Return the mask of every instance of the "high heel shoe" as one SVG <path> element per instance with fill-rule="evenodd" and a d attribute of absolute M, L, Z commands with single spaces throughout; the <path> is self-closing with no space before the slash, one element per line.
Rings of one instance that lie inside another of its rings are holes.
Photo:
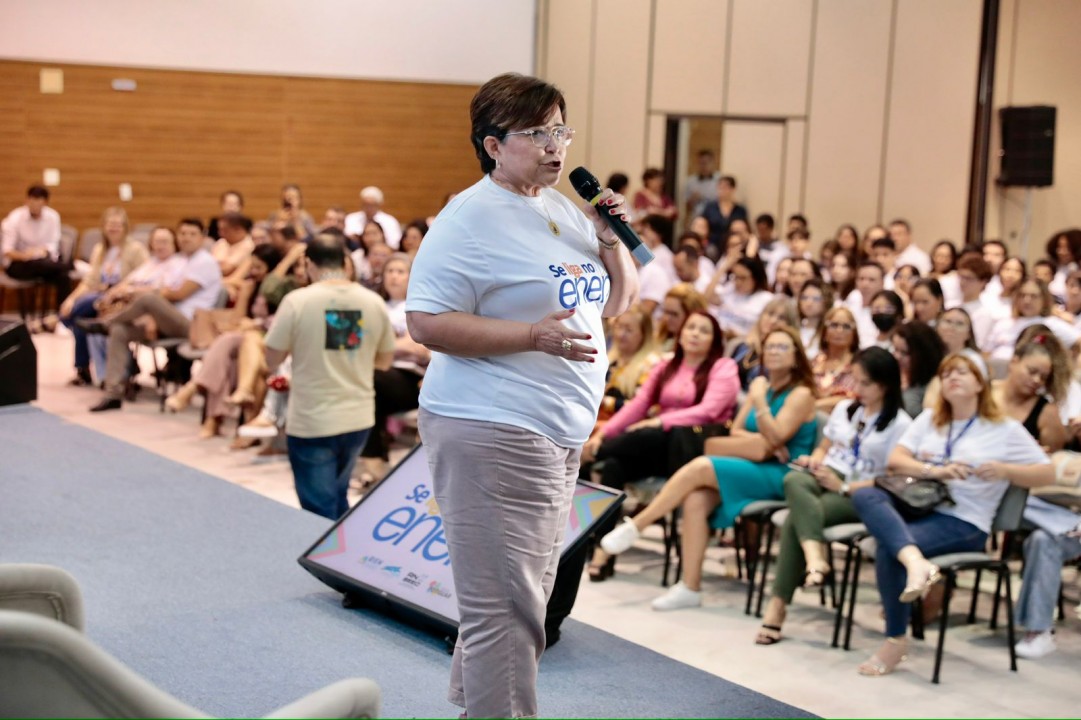
<path fill-rule="evenodd" d="M 937 566 L 932 565 L 927 577 L 922 583 L 908 584 L 899 597 L 899 601 L 903 603 L 910 603 L 924 596 L 932 586 L 942 580 L 943 576 L 940 570 Z"/>
<path fill-rule="evenodd" d="M 614 575 L 615 556 L 610 556 L 607 561 L 600 565 L 588 564 L 588 574 L 591 582 L 602 582 Z"/>
<path fill-rule="evenodd" d="M 895 671 L 900 664 L 908 659 L 907 648 L 907 643 L 897 641 L 892 638 L 887 638 L 887 643 L 895 645 L 903 646 L 903 653 L 892 663 L 886 661 L 879 657 L 877 653 L 863 663 L 860 664 L 857 669 L 860 675 L 871 677 L 878 677 L 890 674 Z"/>
<path fill-rule="evenodd" d="M 807 591 L 819 590 L 824 587 L 834 586 L 835 582 L 835 577 L 832 568 L 827 567 L 819 569 L 813 569 L 807 570 L 804 574 L 801 589 Z"/>

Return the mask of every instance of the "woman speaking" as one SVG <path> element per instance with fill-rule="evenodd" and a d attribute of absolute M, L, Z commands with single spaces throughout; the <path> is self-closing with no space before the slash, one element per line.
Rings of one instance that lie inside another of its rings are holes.
<path fill-rule="evenodd" d="M 583 443 L 593 428 L 604 387 L 606 367 L 602 318 L 622 315 L 638 291 L 633 261 L 597 211 L 624 216 L 623 198 L 606 189 L 596 207 L 585 204 L 582 211 L 555 190 L 574 131 L 565 124 L 566 106 L 560 90 L 538 79 L 506 73 L 483 84 L 471 102 L 471 139 L 485 177 L 461 193 L 439 213 L 414 262 L 406 303 L 410 335 L 434 352 L 420 395 L 419 427 L 427 449 L 436 499 L 444 521 L 460 615 L 460 629 L 452 664 L 449 699 L 473 718 L 536 716 L 536 666 L 545 645 L 544 616 L 553 584 Z"/>

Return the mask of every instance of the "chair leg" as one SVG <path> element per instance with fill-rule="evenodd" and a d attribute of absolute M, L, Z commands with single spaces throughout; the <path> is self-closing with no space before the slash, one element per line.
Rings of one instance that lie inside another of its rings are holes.
<path fill-rule="evenodd" d="M 755 618 L 761 618 L 768 573 L 771 557 L 772 547 L 775 534 L 775 529 L 771 518 L 767 517 L 763 521 L 762 526 L 765 530 L 767 537 L 765 554 L 762 563 L 762 567 L 761 580 L 758 589 L 758 596 L 755 613 Z"/>
<path fill-rule="evenodd" d="M 661 518 L 660 523 L 662 529 L 664 541 L 664 562 L 661 583 L 661 587 L 669 587 L 669 574 L 671 563 L 671 546 L 672 542 L 671 533 L 671 524 L 668 516 Z"/>
<path fill-rule="evenodd" d="M 1017 668 L 1015 646 L 1015 631 L 1011 584 L 1009 580 L 1009 568 L 1006 561 L 1002 561 L 999 571 L 1000 576 L 1005 576 L 1005 592 L 1007 623 L 1007 634 L 1008 646 L 1010 657 L 1010 670 L 1016 672 Z"/>
<path fill-rule="evenodd" d="M 849 605 L 846 624 L 844 645 L 843 646 L 846 651 L 850 649 L 850 644 L 854 619 L 854 611 L 859 581 L 859 577 L 862 561 L 862 550 L 856 542 L 853 546 L 854 556 L 854 564 L 849 591 Z"/>
<path fill-rule="evenodd" d="M 989 628 L 993 630 L 997 628 L 1000 605 L 1001 594 L 1004 581 L 1008 582 L 1008 577 L 1000 572 L 996 574 L 996 583 L 991 616 L 989 624 Z"/>
<path fill-rule="evenodd" d="M 913 638 L 919 640 L 925 640 L 925 628 L 923 620 L 923 606 L 922 599 L 917 599 L 912 605 L 912 610 L 910 620 Z"/>
<path fill-rule="evenodd" d="M 740 529 L 738 523 L 733 529 L 733 543 L 735 551 L 737 570 L 737 579 L 743 579 L 744 575 L 743 558 L 742 559 L 743 546 Z"/>
<path fill-rule="evenodd" d="M 853 544 L 850 543 L 846 545 L 845 560 L 841 577 L 839 595 L 835 587 L 834 590 L 834 605 L 835 613 L 834 628 L 831 643 L 831 647 L 835 648 L 838 647 L 841 627 L 844 617 L 844 606 L 849 584 L 849 574 L 851 570 L 853 555 Z"/>
<path fill-rule="evenodd" d="M 972 624 L 976 622 L 976 615 L 981 581 L 982 577 L 982 569 L 977 568 L 975 572 L 975 576 L 972 596 L 969 613 L 967 619 L 967 624 Z"/>
<path fill-rule="evenodd" d="M 748 588 L 745 606 L 745 615 L 750 615 L 756 585 L 758 564 L 760 560 L 760 544 L 752 554 L 750 546 L 750 535 L 749 530 L 751 522 L 750 516 L 741 520 L 741 524 L 743 535 L 748 584 Z"/>
<path fill-rule="evenodd" d="M 939 625 L 939 635 L 936 648 L 936 652 L 932 680 L 933 684 L 939 684 L 940 672 L 948 623 L 950 602 L 956 582 L 956 577 L 954 572 L 946 570 L 945 589 L 943 600 L 942 613 Z"/>

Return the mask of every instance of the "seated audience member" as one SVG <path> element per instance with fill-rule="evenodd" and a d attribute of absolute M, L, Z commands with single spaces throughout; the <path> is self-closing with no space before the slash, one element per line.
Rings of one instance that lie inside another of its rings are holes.
<path fill-rule="evenodd" d="M 221 215 L 229 213 L 235 213 L 242 214 L 244 209 L 244 200 L 242 195 L 239 191 L 233 190 L 227 190 L 221 194 L 220 201 Z M 219 231 L 219 216 L 210 218 L 208 225 L 207 235 L 210 239 L 216 241 L 220 239 L 221 235 Z"/>
<path fill-rule="evenodd" d="M 1056 647 L 1053 628 L 1054 614 L 1062 584 L 1062 570 L 1064 564 L 1081 556 L 1081 515 L 1065 507 L 1053 504 L 1041 498 L 1029 496 L 1023 517 L 1034 529 L 1024 542 L 1021 588 L 1015 606 L 1015 622 L 1026 630 L 1015 646 L 1015 652 L 1020 658 L 1037 659 L 1055 651 Z"/>
<path fill-rule="evenodd" d="M 395 251 L 385 244 L 380 243 L 372 246 L 363 259 L 367 267 L 367 276 L 359 280 L 360 284 L 377 292 L 382 284 L 385 265 Z M 352 262 L 352 257 L 346 257 L 347 270 Z M 353 273 L 357 272 L 354 266 Z"/>
<path fill-rule="evenodd" d="M 718 279 L 719 272 L 714 277 L 706 291 L 707 299 L 716 297 L 719 303 L 711 310 L 719 321 L 727 338 L 743 338 L 748 334 L 766 306 L 774 299 L 773 294 L 768 291 L 764 267 L 757 258 L 739 257 L 732 265 L 728 281 L 719 287 L 719 293 L 713 289 Z M 719 265 L 724 264 L 724 258 Z"/>
<path fill-rule="evenodd" d="M 900 295 L 903 299 L 908 300 L 916 284 L 922 279 L 918 269 L 912 265 L 907 265 L 897 268 L 892 274 L 892 289 Z"/>
<path fill-rule="evenodd" d="M 764 374 L 763 357 L 763 340 L 770 333 L 781 326 L 798 327 L 798 319 L 795 304 L 790 298 L 781 296 L 773 298 L 765 307 L 754 324 L 745 337 L 734 349 L 731 354 L 739 369 L 741 388 L 746 391 L 754 379 Z"/>
<path fill-rule="evenodd" d="M 969 315 L 962 306 L 946 310 L 934 328 L 945 346 L 946 354 L 958 352 L 966 348 L 982 352 L 974 331 L 974 325 Z"/>
<path fill-rule="evenodd" d="M 820 350 L 825 328 L 825 319 L 827 311 L 833 307 L 833 297 L 831 287 L 819 280 L 813 279 L 804 284 L 797 300 L 797 311 L 799 318 L 799 325 L 801 340 L 808 358 L 813 362 Z"/>
<path fill-rule="evenodd" d="M 889 236 L 894 242 L 897 254 L 896 261 L 897 266 L 914 265 L 920 272 L 922 276 L 928 275 L 932 267 L 931 260 L 927 252 L 913 242 L 911 236 L 911 228 L 908 222 L 902 219 L 896 219 L 890 222 L 888 230 Z"/>
<path fill-rule="evenodd" d="M 663 355 L 674 352 L 676 339 L 686 318 L 692 311 L 707 310 L 705 299 L 690 284 L 682 283 L 670 289 L 662 302 L 661 320 L 657 328 L 656 343 L 658 352 Z"/>
<path fill-rule="evenodd" d="M 1054 310 L 1057 316 L 1081 328 L 1081 271 L 1075 271 L 1066 278 L 1064 301 L 1063 306 Z"/>
<path fill-rule="evenodd" d="M 624 313 L 613 320 L 610 333 L 609 367 L 607 375 L 604 394 L 598 416 L 597 430 L 601 427 L 635 395 L 648 378 L 652 369 L 659 360 L 656 347 L 651 316 L 635 303 Z"/>
<path fill-rule="evenodd" d="M 708 201 L 703 205 L 700 216 L 705 218 L 708 223 L 708 240 L 707 253 L 712 258 L 720 257 L 723 249 L 723 242 L 727 237 L 730 223 L 736 219 L 748 220 L 748 214 L 746 208 L 735 201 L 736 180 L 733 176 L 721 175 L 716 184 L 716 197 Z"/>
<path fill-rule="evenodd" d="M 375 422 L 361 454 L 371 481 L 381 480 L 386 471 L 392 439 L 386 423 L 391 415 L 418 409 L 420 385 L 431 358 L 431 351 L 411 338 L 406 323 L 405 302 L 412 260 L 405 252 L 396 252 L 385 262 L 380 293 L 386 302 L 388 314 L 395 337 L 393 365 L 387 370 L 376 369 L 374 376 L 375 400 Z"/>
<path fill-rule="evenodd" d="M 383 210 L 384 202 L 384 194 L 380 188 L 373 186 L 366 186 L 359 193 L 361 209 L 346 216 L 344 231 L 347 237 L 355 242 L 359 242 L 369 222 L 377 222 L 384 232 L 386 244 L 395 250 L 399 248 L 402 231 L 401 225 L 397 219 Z"/>
<path fill-rule="evenodd" d="M 1066 351 L 1053 335 L 1046 331 L 1020 340 L 1008 365 L 1005 378 L 992 381 L 993 397 L 1007 415 L 1021 423 L 1047 452 L 1062 450 L 1066 440 L 1066 433 L 1055 404 L 1064 402 L 1073 367 Z"/>
<path fill-rule="evenodd" d="M 788 275 L 792 262 L 792 258 L 786 256 L 777 264 L 776 269 L 775 280 L 771 282 L 770 287 L 771 292 L 775 295 L 783 295 L 791 297 L 791 291 L 788 285 Z"/>
<path fill-rule="evenodd" d="M 209 439 L 218 435 L 222 420 L 232 404 L 251 405 L 256 401 L 255 385 L 264 369 L 264 353 L 262 338 L 277 308 L 267 303 L 264 295 L 260 294 L 260 287 L 273 268 L 279 266 L 283 258 L 277 249 L 269 245 L 256 247 L 249 260 L 249 276 L 240 289 L 234 309 L 234 328 L 217 336 L 208 347 L 198 371 L 191 380 L 166 399 L 166 408 L 177 413 L 187 406 L 196 392 L 205 393 L 205 419 L 199 435 L 200 439 Z M 235 397 L 228 397 L 235 390 L 239 391 Z"/>
<path fill-rule="evenodd" d="M 34 185 L 28 189 L 25 204 L 11 211 L 0 224 L 0 265 L 13 280 L 40 280 L 52 286 L 58 299 L 67 297 L 70 292 L 70 259 L 60 258 L 61 221 L 59 213 L 48 206 L 50 193 L 44 186 Z M 50 331 L 55 328 L 57 319 L 55 315 L 44 318 L 44 327 Z M 42 328 L 42 321 L 36 317 L 28 323 L 31 331 L 36 332 Z"/>
<path fill-rule="evenodd" d="M 1056 269 L 1052 279 L 1049 283 L 1049 290 L 1055 297 L 1064 298 L 1066 294 L 1066 279 L 1072 273 L 1078 271 L 1081 260 L 1081 229 L 1073 228 L 1055 234 L 1048 242 L 1046 248 L 1048 258 L 1053 262 Z"/>
<path fill-rule="evenodd" d="M 264 222 L 259 222 L 261 223 L 254 224 L 250 233 L 255 246 L 268 245 L 272 243 L 271 235 L 271 231 L 268 225 Z"/>
<path fill-rule="evenodd" d="M 1002 289 L 998 275 L 1001 266 L 1008 257 L 1008 252 L 1006 246 L 1001 240 L 990 239 L 984 241 L 979 247 L 980 252 L 991 268 L 993 276 L 989 282 L 985 292 L 988 298 L 997 298 Z"/>
<path fill-rule="evenodd" d="M 875 477 L 884 473 L 888 456 L 900 436 L 912 422 L 901 407 L 900 370 L 895 358 L 882 348 L 869 348 L 858 353 L 854 362 L 856 397 L 841 402 L 834 408 L 824 429 L 822 441 L 812 454 L 794 460 L 806 470 L 788 472 L 784 478 L 784 495 L 791 511 L 782 529 L 771 599 L 767 605 L 756 643 L 768 646 L 779 641 L 786 612 L 797 587 L 812 589 L 835 583 L 828 557 L 829 549 L 823 534 L 825 528 L 844 523 L 860 522 L 849 495 L 859 488 L 873 486 Z"/>
<path fill-rule="evenodd" d="M 875 224 L 866 229 L 861 240 L 859 254 L 862 262 L 871 259 L 871 251 L 873 242 L 878 239 L 889 236 L 889 232 L 884 226 Z"/>
<path fill-rule="evenodd" d="M 1028 279 L 1027 267 L 1023 261 L 1015 257 L 1008 257 L 1002 262 L 996 275 L 997 283 L 990 283 L 982 298 L 996 320 L 1012 317 L 1014 301 L 1022 283 Z"/>
<path fill-rule="evenodd" d="M 374 369 L 390 369 L 394 353 L 394 335 L 383 299 L 358 285 L 345 272 L 346 249 L 343 235 L 321 232 L 306 248 L 306 266 L 313 284 L 286 295 L 265 338 L 267 369 L 272 374 L 287 356 L 293 357 L 287 424 L 287 443 L 297 494 L 303 508 L 334 521 L 348 510 L 347 491 L 351 473 L 375 418 Z"/>
<path fill-rule="evenodd" d="M 762 213 L 755 218 L 755 227 L 754 232 L 758 245 L 758 258 L 768 267 L 774 250 L 780 246 L 780 242 L 775 235 L 775 221 L 773 216 L 768 213 Z"/>
<path fill-rule="evenodd" d="M 821 279 L 821 273 L 817 264 L 813 260 L 806 258 L 793 258 L 789 271 L 788 278 L 788 285 L 792 298 L 798 298 L 800 291 L 805 283 L 812 279 Z"/>
<path fill-rule="evenodd" d="M 211 247 L 211 254 L 217 262 L 223 278 L 223 285 L 229 293 L 230 301 L 235 302 L 241 288 L 247 280 L 251 263 L 251 257 L 255 244 L 250 234 L 252 223 L 249 219 L 237 213 L 225 213 L 218 219 L 220 238 Z"/>
<path fill-rule="evenodd" d="M 400 250 L 405 253 L 411 258 L 415 256 L 428 230 L 428 224 L 422 219 L 416 219 L 404 226 L 400 243 Z"/>
<path fill-rule="evenodd" d="M 183 219 L 178 226 L 176 236 L 180 254 L 184 259 L 183 269 L 176 284 L 155 290 L 140 288 L 133 288 L 134 298 L 129 307 L 103 322 L 103 329 L 109 335 L 104 398 L 92 408 L 92 412 L 120 409 L 125 386 L 125 377 L 129 354 L 129 343 L 162 337 L 187 338 L 194 310 L 212 308 L 217 304 L 222 288 L 221 274 L 217 263 L 207 250 L 203 249 L 204 230 L 200 219 Z M 150 320 L 149 325 L 144 320 L 144 316 Z"/>
<path fill-rule="evenodd" d="M 930 256 L 933 267 L 927 277 L 939 280 L 946 307 L 952 307 L 961 303 L 961 294 L 957 274 L 958 253 L 956 248 L 950 240 L 941 240 L 933 246 Z"/>
<path fill-rule="evenodd" d="M 712 528 L 731 527 L 741 510 L 755 500 L 784 498 L 783 481 L 788 460 L 811 453 L 815 439 L 814 378 L 795 329 L 781 325 L 764 338 L 766 377 L 756 378 L 733 423 L 731 436 L 708 438 L 705 455 L 690 462 L 669 478 L 655 499 L 633 519 L 628 519 L 601 540 L 601 548 L 613 556 L 627 550 L 645 528 L 681 506 L 681 551 L 683 579 L 651 603 L 654 610 L 673 610 L 701 605 L 702 564 Z"/>
<path fill-rule="evenodd" d="M 833 290 L 833 295 L 836 304 L 844 304 L 855 312 L 862 305 L 859 293 L 856 289 L 856 271 L 857 265 L 855 256 L 842 250 L 834 255 L 829 266 L 829 282 Z"/>
<path fill-rule="evenodd" d="M 657 365 L 640 391 L 618 412 L 592 435 L 583 446 L 581 475 L 588 478 L 594 461 L 603 461 L 599 481 L 608 487 L 621 488 L 629 483 L 653 476 L 668 476 L 679 469 L 669 466 L 670 433 L 673 428 L 726 422 L 732 418 L 739 390 L 738 375 L 735 363 L 724 355 L 724 339 L 717 321 L 706 312 L 698 311 L 689 314 L 679 334 L 679 341 L 672 359 Z M 589 567 L 591 580 L 605 580 L 612 572 L 615 561 L 598 548 Z"/>
<path fill-rule="evenodd" d="M 860 242 L 859 233 L 856 227 L 851 224 L 845 224 L 840 226 L 835 234 L 833 239 L 837 242 L 839 250 L 847 254 L 854 260 L 859 257 L 860 249 L 859 244 Z M 855 264 L 853 261 L 853 268 Z"/>
<path fill-rule="evenodd" d="M 647 168 L 642 175 L 643 187 L 634 194 L 632 204 L 636 216 L 640 217 L 652 214 L 659 215 L 673 221 L 678 214 L 678 210 L 672 198 L 665 194 L 664 189 L 665 183 L 663 170 L 657 168 Z"/>
<path fill-rule="evenodd" d="M 673 256 L 673 265 L 679 282 L 691 284 L 698 292 L 705 294 L 711 281 L 711 274 L 703 274 L 701 265 L 699 261 L 702 257 L 700 247 L 697 242 L 682 242 Z M 691 232 L 691 237 L 695 237 Z"/>
<path fill-rule="evenodd" d="M 828 281 L 829 275 L 829 270 L 833 257 L 839 252 L 841 252 L 840 248 L 836 241 L 831 239 L 827 241 L 820 247 L 817 265 L 819 270 L 819 275 Z"/>
<path fill-rule="evenodd" d="M 652 214 L 644 217 L 638 224 L 639 233 L 643 242 L 655 255 L 655 260 L 644 266 L 639 267 L 639 301 L 647 311 L 657 315 L 657 309 L 667 292 L 680 281 L 674 266 L 673 255 L 670 245 L 673 228 L 671 221 L 659 215 Z"/>
<path fill-rule="evenodd" d="M 1055 277 L 1056 267 L 1054 263 L 1047 259 L 1039 259 L 1033 264 L 1032 273 L 1033 278 L 1049 286 Z M 1062 297 L 1052 295 L 1056 302 Z"/>
<path fill-rule="evenodd" d="M 912 307 L 912 319 L 922 322 L 934 328 L 945 307 L 945 303 L 942 288 L 938 280 L 925 278 L 920 280 L 913 285 L 909 295 Z"/>
<path fill-rule="evenodd" d="M 889 472 L 945 481 L 955 505 L 941 504 L 920 519 L 907 520 L 901 515 L 889 493 L 878 487 L 863 488 L 852 494 L 857 513 L 878 543 L 874 569 L 886 619 L 886 641 L 858 670 L 863 675 L 880 676 L 892 673 L 908 654 L 906 633 L 913 601 L 922 596 L 943 576 L 926 556 L 984 550 L 998 506 L 1010 483 L 1029 488 L 1051 483 L 1055 473 L 1046 454 L 1017 421 L 1006 417 L 993 398 L 986 366 L 978 353 L 964 351 L 946 357 L 939 370 L 942 391 L 936 409 L 923 412 L 903 435 L 889 457 Z"/>
<path fill-rule="evenodd" d="M 776 248 L 771 256 L 770 264 L 767 268 L 767 276 L 775 282 L 779 279 L 780 271 L 779 265 L 786 260 L 793 261 L 800 259 L 813 260 L 809 247 L 810 236 L 807 230 L 803 228 L 797 227 L 786 233 L 786 243 Z M 789 263 L 789 273 L 791 273 L 791 263 Z"/>
<path fill-rule="evenodd" d="M 937 372 L 942 359 L 950 352 L 935 329 L 919 321 L 909 321 L 896 327 L 891 340 L 893 355 L 897 358 L 901 371 L 902 407 L 911 417 L 916 417 L 926 408 L 931 406 L 928 401 L 937 398 L 938 388 Z"/>
<path fill-rule="evenodd" d="M 970 321 L 977 346 L 981 347 L 988 341 L 996 319 L 991 310 L 985 306 L 982 296 L 988 283 L 992 276 L 990 265 L 978 254 L 966 254 L 959 260 L 956 272 L 962 300 L 956 306 L 966 311 Z"/>
<path fill-rule="evenodd" d="M 75 323 L 79 319 L 97 317 L 96 303 L 106 291 L 118 284 L 137 268 L 147 261 L 149 254 L 146 246 L 130 237 L 128 217 L 123 208 L 111 207 L 104 212 L 102 220 L 102 240 L 95 245 L 90 255 L 90 268 L 76 287 L 60 305 L 59 314 L 61 321 L 73 332 L 75 343 L 75 356 L 74 360 L 75 376 L 68 384 L 76 386 L 86 386 L 92 383 L 90 370 L 91 358 L 86 332 Z"/>
<path fill-rule="evenodd" d="M 884 270 L 884 288 L 890 290 L 894 289 L 895 273 L 900 266 L 897 262 L 897 249 L 893 240 L 888 237 L 875 239 L 871 246 L 871 258 Z"/>
<path fill-rule="evenodd" d="M 1028 279 L 1021 283 L 1013 305 L 1013 317 L 999 320 L 996 324 L 986 348 L 993 362 L 1002 365 L 1009 360 L 1021 331 L 1032 325 L 1045 324 L 1072 353 L 1081 339 L 1081 331 L 1073 325 L 1052 314 L 1053 301 L 1044 282 L 1034 279 Z"/>
<path fill-rule="evenodd" d="M 882 267 L 872 261 L 864 261 L 857 267 L 855 286 L 858 295 L 847 297 L 846 303 L 856 316 L 860 337 L 861 347 L 869 347 L 875 343 L 879 335 L 879 331 L 872 318 L 871 304 L 875 296 L 884 289 L 884 273 Z"/>
<path fill-rule="evenodd" d="M 898 294 L 890 290 L 881 290 L 874 295 L 870 305 L 870 318 L 877 333 L 868 344 L 889 349 L 891 336 L 895 327 L 904 321 L 904 304 Z M 867 340 L 861 336 L 861 346 Z"/>
<path fill-rule="evenodd" d="M 271 226 L 286 225 L 293 228 L 298 238 L 306 238 L 315 234 L 317 230 L 316 223 L 310 214 L 304 208 L 304 202 L 300 187 L 295 184 L 286 184 L 282 186 L 280 207 L 269 215 L 268 220 Z"/>
<path fill-rule="evenodd" d="M 816 385 L 816 409 L 828 413 L 840 402 L 855 395 L 855 384 L 853 358 L 859 350 L 859 340 L 854 316 L 848 308 L 839 307 L 828 310 L 824 320 L 824 334 L 821 350 L 812 363 L 812 368 Z"/>

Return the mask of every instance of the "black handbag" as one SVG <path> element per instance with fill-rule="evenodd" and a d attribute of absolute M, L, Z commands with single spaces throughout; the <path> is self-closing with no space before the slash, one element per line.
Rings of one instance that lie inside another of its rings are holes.
<path fill-rule="evenodd" d="M 709 437 L 726 436 L 730 433 L 730 422 L 688 426 L 677 426 L 670 429 L 668 446 L 669 454 L 668 461 L 669 475 L 673 474 L 687 463 L 704 454 L 704 443 Z"/>
<path fill-rule="evenodd" d="M 945 483 L 937 479 L 929 478 L 917 478 L 906 475 L 885 475 L 874 478 L 875 485 L 890 494 L 899 512 L 907 518 L 914 519 L 928 515 L 938 506 L 943 504 L 954 505 L 955 503 Z"/>

